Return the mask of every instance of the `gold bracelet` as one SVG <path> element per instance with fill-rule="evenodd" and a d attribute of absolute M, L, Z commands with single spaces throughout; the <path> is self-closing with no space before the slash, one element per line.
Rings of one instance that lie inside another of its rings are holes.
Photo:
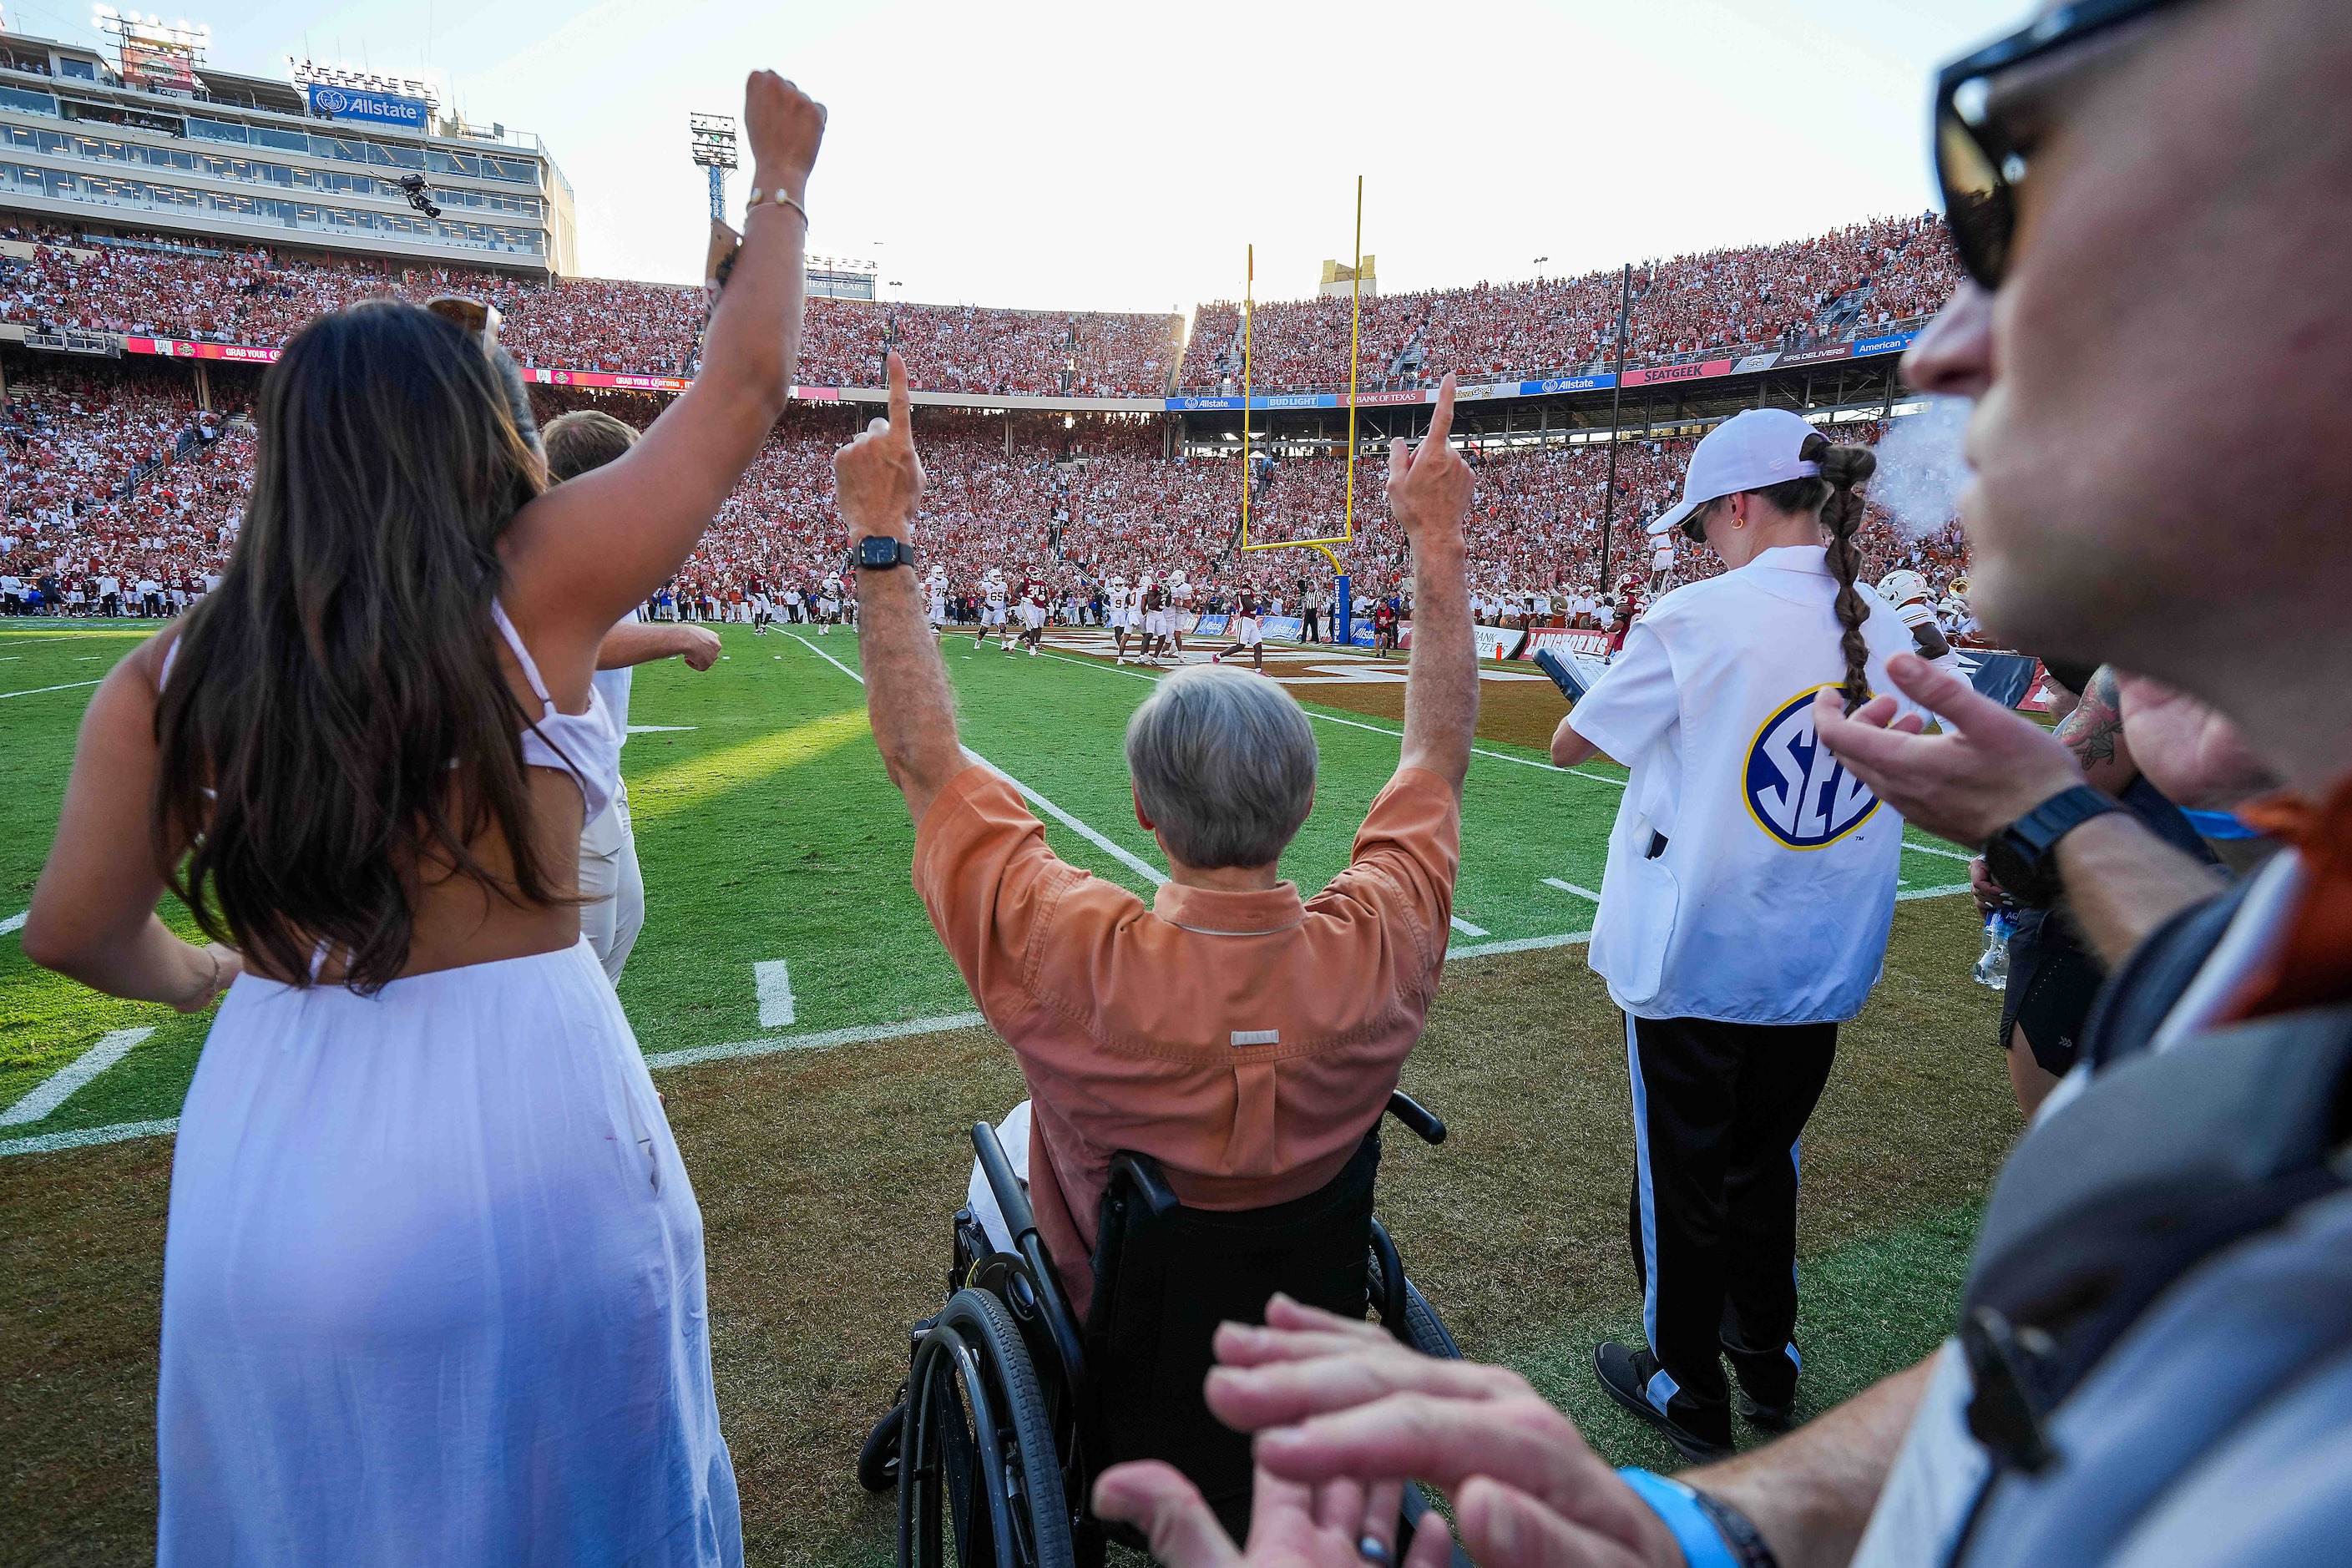
<path fill-rule="evenodd" d="M 746 209 L 746 216 L 764 204 L 787 207 L 800 215 L 805 226 L 810 221 L 809 215 L 803 204 L 780 188 L 771 191 L 764 191 L 756 187 L 751 191 Z"/>

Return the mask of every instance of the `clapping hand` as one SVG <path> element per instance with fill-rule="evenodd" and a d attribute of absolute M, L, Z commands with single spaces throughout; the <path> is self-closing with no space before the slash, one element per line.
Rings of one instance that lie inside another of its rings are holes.
<path fill-rule="evenodd" d="M 1275 1297 L 1265 1327 L 1223 1326 L 1206 1390 L 1210 1409 L 1230 1426 L 1256 1432 L 1257 1494 L 1247 1550 L 1235 1549 L 1189 1482 L 1164 1465 L 1133 1463 L 1107 1471 L 1096 1488 L 1097 1512 L 1149 1528 L 1155 1555 L 1172 1568 L 1359 1568 L 1379 1558 L 1358 1544 L 1365 1534 L 1387 1551 L 1403 1480 L 1424 1479 L 1451 1492 L 1465 1548 L 1485 1568 L 1667 1568 L 1682 1558 L 1665 1525 L 1583 1441 L 1571 1423 L 1516 1374 L 1497 1367 L 1430 1358 L 1403 1347 L 1384 1331 Z M 1438 1568 L 1451 1547 L 1438 1515 L 1426 1514 L 1402 1568 Z"/>

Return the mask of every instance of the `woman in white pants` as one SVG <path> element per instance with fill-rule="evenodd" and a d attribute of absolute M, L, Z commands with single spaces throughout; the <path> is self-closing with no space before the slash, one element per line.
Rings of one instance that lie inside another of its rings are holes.
<path fill-rule="evenodd" d="M 789 83 L 762 71 L 749 79 L 744 127 L 759 193 L 695 383 L 626 458 L 548 490 L 479 337 L 410 304 L 373 300 L 311 321 L 263 378 L 254 496 L 220 592 L 113 668 L 89 708 L 56 838 L 22 936 L 26 956 L 110 994 L 201 1010 L 229 983 L 179 1119 L 163 1269 L 158 1412 L 159 1563 L 740 1564 L 740 1507 L 712 1387 L 700 1213 L 640 1049 L 579 927 L 578 837 L 616 789 L 619 738 L 591 679 L 607 630 L 676 573 L 785 407 L 803 318 L 803 192 L 824 112 Z M 183 942 L 155 914 L 167 885 L 184 897 L 214 943 Z"/>
<path fill-rule="evenodd" d="M 579 881 L 582 931 L 611 983 L 616 986 L 644 922 L 644 884 L 636 856 L 625 784 L 617 780 L 610 805 L 583 826 L 581 843 Z M 611 717 L 621 745 L 625 746 L 634 667 L 672 657 L 682 658 L 688 668 L 700 672 L 712 667 L 721 651 L 719 636 L 700 626 L 650 626 L 627 616 L 608 631 L 600 646 L 593 684 L 601 703 Z M 638 441 L 638 432 L 622 420 L 598 410 L 579 410 L 557 417 L 541 432 L 550 481 L 562 483 L 620 458 Z"/>

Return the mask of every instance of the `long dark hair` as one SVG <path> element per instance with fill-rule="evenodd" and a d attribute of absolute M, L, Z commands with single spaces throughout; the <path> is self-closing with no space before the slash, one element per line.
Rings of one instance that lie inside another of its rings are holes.
<path fill-rule="evenodd" d="M 517 736 L 533 719 L 509 689 L 491 607 L 502 578 L 498 541 L 544 483 L 484 353 L 453 324 L 407 304 L 372 301 L 319 318 L 297 335 L 263 380 L 254 491 L 224 580 L 186 618 L 156 712 L 161 766 L 151 828 L 173 885 L 209 936 L 236 944 L 300 985 L 320 943 L 345 956 L 346 984 L 373 994 L 408 962 L 422 870 L 443 868 L 518 905 L 561 899 L 534 844 L 532 803 Z M 494 826 L 505 840 L 509 867 L 486 866 L 470 847 Z"/>
<path fill-rule="evenodd" d="M 1818 463 L 1821 474 L 1791 479 L 1755 491 L 1782 511 L 1801 512 L 1822 508 L 1822 521 L 1828 531 L 1827 561 L 1839 584 L 1834 609 L 1843 631 L 1841 645 L 1846 672 L 1840 688 L 1849 715 L 1871 697 L 1866 675 L 1867 647 L 1862 630 L 1870 611 L 1855 586 L 1862 558 L 1853 538 L 1864 513 L 1864 501 L 1854 489 L 1874 472 L 1875 456 L 1867 447 L 1833 445 L 1817 432 L 1808 437 L 1801 447 L 1800 460 Z"/>

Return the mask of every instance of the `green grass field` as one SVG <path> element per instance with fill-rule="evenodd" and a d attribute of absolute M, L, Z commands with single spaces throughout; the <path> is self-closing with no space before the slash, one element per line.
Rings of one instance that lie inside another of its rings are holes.
<path fill-rule="evenodd" d="M 709 1225 L 714 1354 L 754 1560 L 837 1563 L 887 1557 L 889 1515 L 848 1482 L 848 1459 L 902 1371 L 904 1323 L 935 1308 L 947 1227 L 970 1162 L 959 1130 L 1019 1098 L 1019 1079 L 932 935 L 908 879 L 914 832 L 866 735 L 854 636 L 760 637 L 728 627 L 725 660 L 699 676 L 672 662 L 639 672 L 625 759 L 649 907 L 620 995 L 662 1083 Z M 1493 681 L 1465 798 L 1463 868 L 1446 985 L 1405 1077 L 1457 1130 L 1443 1150 L 1397 1149 L 1382 1199 L 1412 1268 L 1471 1352 L 1519 1365 L 1622 1460 L 1665 1464 L 1669 1451 L 1592 1394 L 1580 1361 L 1595 1333 L 1622 1329 L 1638 1309 L 1623 1252 L 1624 1185 L 1631 1162 L 1621 1026 L 1580 947 L 1622 774 L 1603 764 L 1563 775 L 1524 742 L 1559 712 L 1549 687 Z M 0 1118 L 117 1030 L 152 1030 L 45 1113 L 0 1129 L 0 1563 L 107 1559 L 139 1550 L 152 1530 L 153 1350 L 169 1137 L 209 1020 L 100 998 L 26 963 L 16 941 L 0 936 Z M 2017 1125 L 1991 1038 L 1998 999 L 1966 982 L 1977 934 L 1951 847 L 1915 836 L 1885 984 L 1842 1041 L 1839 1068 L 1806 1145 L 1807 1407 L 1817 1408 L 1921 1353 L 1943 1331 L 1983 1184 Z M 1025 786 L 1058 855 L 1149 897 L 1157 851 L 1134 821 L 1118 740 L 1152 675 L 1073 655 L 1010 658 L 949 641 L 968 746 Z M 14 622 L 0 634 L 0 922 L 25 909 L 47 846 L 90 686 L 144 628 Z M 1310 892 L 1342 867 L 1357 822 L 1397 762 L 1397 685 L 1375 679 L 1291 688 L 1314 715 L 1322 761 L 1316 809 L 1283 868 Z M 764 1023 L 756 966 L 782 962 L 789 977 L 790 1021 L 772 968 Z"/>

